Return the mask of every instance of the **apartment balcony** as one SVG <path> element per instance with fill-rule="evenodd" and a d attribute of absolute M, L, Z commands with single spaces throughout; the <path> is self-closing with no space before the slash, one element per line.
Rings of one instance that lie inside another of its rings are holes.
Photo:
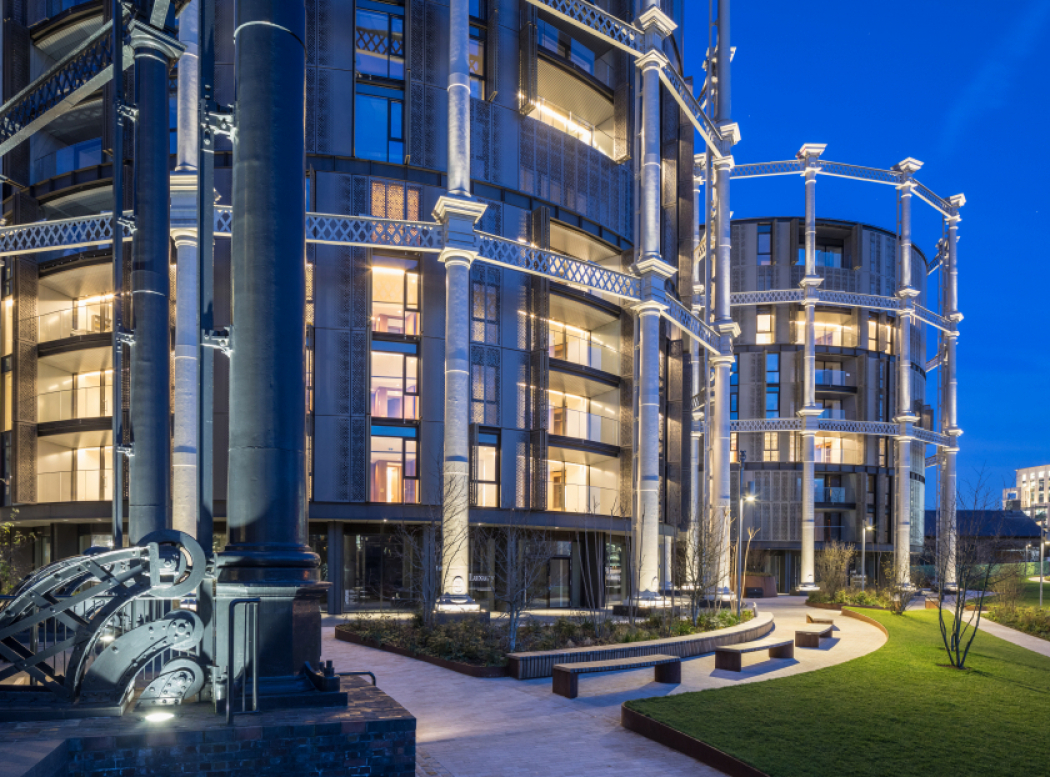
<path fill-rule="evenodd" d="M 74 337 L 112 333 L 113 319 L 111 295 L 106 298 L 77 302 L 70 307 L 37 316 L 38 344 Z"/>
<path fill-rule="evenodd" d="M 610 446 L 619 446 L 619 420 L 593 413 L 574 410 L 563 407 L 550 407 L 548 418 L 548 431 L 552 435 L 598 443 Z"/>
<path fill-rule="evenodd" d="M 112 499 L 113 469 L 102 469 L 100 470 L 47 472 L 37 474 L 37 503 L 92 501 L 106 501 Z"/>
<path fill-rule="evenodd" d="M 818 418 L 841 420 L 847 420 L 847 413 L 845 409 L 839 408 L 824 408 Z"/>
<path fill-rule="evenodd" d="M 37 396 L 37 420 L 38 424 L 84 419 L 94 419 L 112 416 L 112 386 L 100 386 L 47 392 Z"/>
<path fill-rule="evenodd" d="M 553 321 L 549 333 L 549 359 L 562 361 L 574 365 L 611 374 L 618 374 L 621 362 L 619 349 L 602 342 L 588 331 L 565 325 L 556 326 Z"/>
<path fill-rule="evenodd" d="M 844 370 L 828 369 L 817 369 L 815 373 L 815 388 L 816 392 L 833 393 L 856 393 L 856 379 L 853 374 Z"/>
<path fill-rule="evenodd" d="M 619 490 L 596 486 L 569 484 L 552 481 L 547 482 L 547 509 L 551 511 L 610 516 L 616 514 L 620 499 Z"/>

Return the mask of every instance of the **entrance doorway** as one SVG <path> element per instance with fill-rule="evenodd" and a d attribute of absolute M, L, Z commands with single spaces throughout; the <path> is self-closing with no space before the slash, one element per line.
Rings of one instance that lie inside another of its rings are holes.
<path fill-rule="evenodd" d="M 549 563 L 549 583 L 548 606 L 552 608 L 566 608 L 570 606 L 571 562 L 570 558 L 552 558 Z"/>

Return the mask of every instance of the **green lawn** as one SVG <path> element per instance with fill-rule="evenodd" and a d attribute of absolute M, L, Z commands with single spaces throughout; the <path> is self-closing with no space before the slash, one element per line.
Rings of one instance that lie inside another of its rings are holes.
<path fill-rule="evenodd" d="M 1039 731 L 1050 714 L 1050 659 L 981 632 L 975 640 L 966 673 L 937 665 L 947 663 L 934 611 L 911 612 L 903 616 L 872 610 L 864 613 L 887 626 L 891 638 L 883 648 L 853 661 L 805 674 L 713 690 L 628 702 L 628 706 L 720 749 L 776 777 L 846 775 L 946 777 L 1047 774 L 1050 769 L 1050 738 Z"/>
<path fill-rule="evenodd" d="M 1020 606 L 1033 606 L 1037 607 L 1039 604 L 1039 581 L 1029 581 L 1025 583 L 1025 590 L 1018 602 Z M 1043 590 L 1043 608 L 1050 607 L 1050 575 L 1044 579 Z M 989 602 L 993 601 L 989 598 Z"/>

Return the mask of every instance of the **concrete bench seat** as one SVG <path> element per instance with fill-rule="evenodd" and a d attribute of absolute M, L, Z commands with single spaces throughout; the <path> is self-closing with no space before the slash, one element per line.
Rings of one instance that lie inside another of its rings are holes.
<path fill-rule="evenodd" d="M 756 641 L 719 647 L 715 651 L 716 669 L 738 672 L 742 670 L 742 656 L 746 653 L 768 650 L 768 658 L 794 658 L 794 640 L 770 638 Z"/>
<path fill-rule="evenodd" d="M 651 667 L 655 667 L 655 682 L 676 684 L 681 682 L 681 657 L 659 654 L 646 656 L 566 664 L 558 664 L 553 667 L 552 675 L 553 679 L 552 692 L 570 699 L 578 696 L 579 675 L 584 674 L 627 670 Z"/>
<path fill-rule="evenodd" d="M 825 637 L 831 637 L 833 630 L 833 625 L 828 625 L 819 624 L 795 630 L 795 646 L 806 648 L 820 648 L 820 638 Z"/>
<path fill-rule="evenodd" d="M 807 623 L 814 624 L 823 624 L 834 625 L 834 617 L 830 615 L 816 615 L 807 613 Z"/>

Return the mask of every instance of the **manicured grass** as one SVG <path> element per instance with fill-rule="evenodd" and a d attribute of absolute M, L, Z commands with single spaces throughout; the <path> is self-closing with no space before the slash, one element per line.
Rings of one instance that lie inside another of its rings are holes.
<path fill-rule="evenodd" d="M 1046 774 L 1050 763 L 1050 741 L 1033 721 L 1045 721 L 1050 715 L 1050 659 L 981 632 L 976 636 L 966 672 L 938 665 L 949 663 L 940 640 L 936 611 L 919 611 L 900 616 L 868 609 L 863 613 L 885 625 L 890 635 L 886 646 L 866 656 L 810 673 L 733 687 L 628 702 L 629 707 L 718 748 L 775 777 L 808 777 L 819 774 L 844 775 L 948 777 Z"/>
<path fill-rule="evenodd" d="M 1018 602 L 1019 605 L 1037 607 L 1039 604 L 1039 582 L 1027 581 L 1022 595 Z M 1043 604 L 1044 608 L 1050 607 L 1050 575 L 1044 579 L 1043 589 Z"/>

